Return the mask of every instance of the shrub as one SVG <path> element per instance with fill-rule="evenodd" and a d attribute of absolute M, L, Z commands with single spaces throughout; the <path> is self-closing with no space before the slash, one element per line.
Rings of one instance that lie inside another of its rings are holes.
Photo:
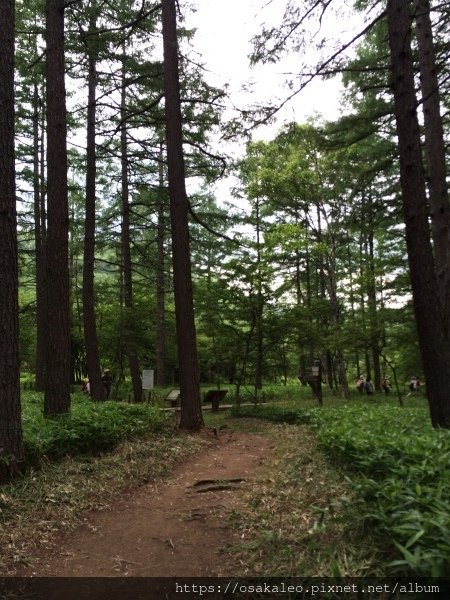
<path fill-rule="evenodd" d="M 49 419 L 43 418 L 42 399 L 40 393 L 26 394 L 23 409 L 23 423 L 26 460 L 34 464 L 39 463 L 43 456 L 58 459 L 67 455 L 86 454 L 93 454 L 112 449 L 122 440 L 148 432 L 161 430 L 167 421 L 163 412 L 156 408 L 146 404 L 132 405 L 108 401 L 97 403 L 80 395 L 73 397 L 70 414 Z"/>
<path fill-rule="evenodd" d="M 231 410 L 231 416 L 238 417 L 251 417 L 265 419 L 275 422 L 295 423 L 304 422 L 309 422 L 308 415 L 308 411 L 302 411 L 298 409 L 281 407 L 270 405 L 258 405 L 255 407 L 248 406 L 234 407 Z"/>
<path fill-rule="evenodd" d="M 397 407 L 379 406 L 363 412 L 359 407 L 349 407 L 337 418 L 325 413 L 317 420 L 319 440 L 327 452 L 353 471 L 358 471 L 359 475 L 352 480 L 361 498 L 370 505 L 370 513 L 365 517 L 374 523 L 379 530 L 390 537 L 401 556 L 390 565 L 393 572 L 401 572 L 409 569 L 417 575 L 442 576 L 450 571 L 450 431 L 433 431 L 425 410 L 417 409 L 403 410 Z"/>
<path fill-rule="evenodd" d="M 319 441 L 326 452 L 348 472 L 350 481 L 364 505 L 364 519 L 375 525 L 376 529 L 391 541 L 397 557 L 388 567 L 391 573 L 412 573 L 424 576 L 442 576 L 450 573 L 450 432 L 446 430 L 435 431 L 431 426 L 425 408 L 403 408 L 384 405 L 357 404 L 325 409 L 289 410 L 266 406 L 236 411 L 240 416 L 257 416 L 275 421 L 308 422 L 316 428 Z"/>

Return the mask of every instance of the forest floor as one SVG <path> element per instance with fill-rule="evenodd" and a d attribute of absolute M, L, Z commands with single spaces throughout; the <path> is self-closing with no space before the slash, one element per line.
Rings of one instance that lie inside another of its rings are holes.
<path fill-rule="evenodd" d="M 337 467 L 330 463 L 318 446 L 314 433 L 304 426 L 268 423 L 252 419 L 231 419 L 224 414 L 208 417 L 208 427 L 197 435 L 187 435 L 174 430 L 172 435 L 154 435 L 125 443 L 114 452 L 85 459 L 68 459 L 59 464 L 50 463 L 11 488 L 5 487 L 0 494 L 0 575 L 36 577 L 138 577 L 295 576 L 364 575 L 378 564 L 377 545 L 358 523 L 351 489 Z"/>
<path fill-rule="evenodd" d="M 268 439 L 258 435 L 223 430 L 210 438 L 211 444 L 178 464 L 169 477 L 126 492 L 105 510 L 94 510 L 85 515 L 85 523 L 69 533 L 60 532 L 39 545 L 39 555 L 28 557 L 28 564 L 19 566 L 8 574 L 18 576 L 81 576 L 85 577 L 126 576 L 168 577 L 172 576 L 197 577 L 231 575 L 235 572 L 222 553 L 225 547 L 237 542 L 239 534 L 232 526 L 230 515 L 239 509 L 242 502 L 242 492 L 264 463 L 270 450 Z"/>

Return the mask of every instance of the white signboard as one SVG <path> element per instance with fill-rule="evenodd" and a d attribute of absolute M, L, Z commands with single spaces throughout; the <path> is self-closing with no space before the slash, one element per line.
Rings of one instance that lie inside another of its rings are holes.
<path fill-rule="evenodd" d="M 318 375 L 319 377 L 319 366 L 313 366 L 312 369 L 312 375 L 317 377 Z"/>
<path fill-rule="evenodd" d="M 154 385 L 154 370 L 153 370 L 147 369 L 149 370 L 143 370 L 142 373 L 142 387 L 144 390 L 148 390 L 153 389 Z"/>

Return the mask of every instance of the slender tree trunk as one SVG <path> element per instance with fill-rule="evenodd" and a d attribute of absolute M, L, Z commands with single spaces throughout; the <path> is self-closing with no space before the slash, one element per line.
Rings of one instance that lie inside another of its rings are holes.
<path fill-rule="evenodd" d="M 0 473 L 0 482 L 5 480 L 9 473 L 18 469 L 17 465 L 23 458 L 20 397 L 20 372 L 18 310 L 18 256 L 15 184 L 14 119 L 14 38 L 15 4 L 12 0 L 5 0 L 2 4 L 2 19 L 0 33 L 0 197 L 0 270 L 1 277 L 0 294 Z"/>
<path fill-rule="evenodd" d="M 47 325 L 46 380 L 44 400 L 44 412 L 46 416 L 68 413 L 70 408 L 70 328 L 68 244 L 69 225 L 68 204 L 67 173 L 66 125 L 64 45 L 64 10 L 65 0 L 46 0 L 46 60 L 47 138 L 47 215 L 48 221 L 46 253 L 47 281 Z"/>
<path fill-rule="evenodd" d="M 257 278 L 257 301 L 255 326 L 256 332 L 256 358 L 255 381 L 255 394 L 257 394 L 257 390 L 262 389 L 263 354 L 263 307 L 262 284 L 261 261 L 261 244 L 260 239 L 261 235 L 260 228 L 260 200 L 256 199 L 256 239 L 257 261 L 257 270 L 256 274 Z"/>
<path fill-rule="evenodd" d="M 362 336 L 364 343 L 364 353 L 365 377 L 371 379 L 372 379 L 370 358 L 367 346 L 367 342 L 368 336 L 367 332 L 366 315 L 365 290 L 366 273 L 364 267 L 364 256 L 367 256 L 367 244 L 363 237 L 363 233 L 361 230 L 359 240 L 359 263 L 360 285 L 360 307 L 362 318 Z M 363 193 L 362 200 L 362 215 L 364 215 L 365 198 Z"/>
<path fill-rule="evenodd" d="M 334 391 L 333 368 L 333 360 L 331 350 L 327 349 L 325 352 L 325 358 L 324 362 L 326 374 L 326 380 L 329 387 L 334 396 Z M 328 321 L 327 323 L 327 329 L 328 327 Z"/>
<path fill-rule="evenodd" d="M 166 326 L 165 303 L 165 250 L 164 246 L 165 238 L 165 228 L 166 224 L 165 211 L 166 189 L 164 185 L 164 174 L 163 145 L 161 142 L 160 149 L 159 178 L 159 193 L 157 209 L 157 246 L 156 269 L 156 336 L 157 340 L 156 345 L 156 385 L 163 386 L 166 382 Z"/>
<path fill-rule="evenodd" d="M 299 329 L 297 336 L 299 378 L 302 385 L 307 385 L 306 381 L 307 375 L 307 358 L 306 351 L 304 347 L 304 337 Z M 299 310 L 302 305 L 303 301 L 301 286 L 301 280 L 300 257 L 298 249 L 297 248 L 295 259 L 295 281 L 296 301 L 296 305 Z M 298 221 L 296 221 L 297 225 Z"/>
<path fill-rule="evenodd" d="M 340 385 L 342 397 L 348 399 L 350 395 L 349 389 L 346 369 L 344 357 L 342 350 L 338 348 L 337 355 L 337 362 L 338 380 Z"/>
<path fill-rule="evenodd" d="M 187 429 L 198 430 L 203 426 L 199 382 L 191 271 L 188 214 L 188 203 L 185 186 L 184 161 L 183 155 L 180 93 L 178 66 L 178 49 L 176 23 L 175 0 L 162 0 L 163 41 L 164 49 L 164 86 L 165 90 L 168 167 L 170 206 L 172 238 L 174 283 L 176 323 L 181 393 L 181 414 L 180 427 Z"/>
<path fill-rule="evenodd" d="M 352 257 L 350 243 L 350 239 L 347 247 L 348 267 L 349 284 L 349 288 L 350 298 L 349 296 L 351 314 L 353 322 L 355 319 L 355 294 L 353 277 L 353 273 L 354 267 Z M 360 361 L 358 345 L 360 339 L 355 336 L 355 354 L 356 374 L 359 378 L 361 374 L 360 369 Z"/>
<path fill-rule="evenodd" d="M 425 185 L 421 155 L 419 126 L 417 117 L 413 62 L 411 48 L 411 25 L 410 2 L 406 0 L 388 0 L 387 11 L 390 49 L 391 53 L 394 101 L 400 159 L 400 174 L 407 246 L 415 315 L 417 324 L 419 344 L 422 357 L 431 419 L 433 426 L 450 428 L 450 348 L 444 332 L 442 313 L 436 300 L 439 295 L 429 231 Z"/>
<path fill-rule="evenodd" d="M 128 146 L 126 122 L 126 88 L 125 53 L 124 54 L 122 68 L 121 113 L 121 147 L 122 183 L 122 229 L 121 233 L 122 239 L 123 283 L 124 301 L 125 308 L 127 312 L 127 329 L 130 328 L 126 333 L 126 343 L 130 372 L 132 383 L 134 402 L 138 403 L 142 401 L 142 383 L 140 375 L 140 367 L 134 341 L 132 338 L 134 334 L 134 327 L 131 327 L 130 319 L 133 307 L 133 296 L 132 273 L 130 227 L 129 179 L 128 166 Z"/>
<path fill-rule="evenodd" d="M 46 290 L 45 241 L 45 231 L 42 226 L 45 217 L 42 213 L 42 204 L 43 182 L 41 178 L 41 170 L 40 159 L 42 155 L 40 151 L 40 144 L 44 142 L 43 136 L 40 140 L 40 103 L 38 84 L 34 83 L 33 102 L 34 107 L 33 116 L 33 172 L 34 208 L 35 254 L 36 284 L 36 354 L 35 377 L 35 389 L 43 392 L 45 388 L 46 340 L 45 330 L 46 324 Z"/>
<path fill-rule="evenodd" d="M 311 261 L 309 245 L 309 241 L 308 240 L 306 248 L 305 275 L 306 277 L 306 296 L 308 312 L 308 320 L 311 331 L 315 328 L 314 327 L 312 312 L 312 306 L 313 286 L 311 274 Z M 315 342 L 313 338 L 309 345 L 309 367 L 311 368 L 313 364 L 315 355 Z"/>
<path fill-rule="evenodd" d="M 325 378 L 330 390 L 334 391 L 333 372 L 333 361 L 330 348 L 325 348 L 322 364 L 325 366 Z M 326 287 L 324 261 L 323 256 L 320 254 L 319 259 L 318 280 L 319 296 L 321 301 L 325 304 L 326 294 Z M 322 243 L 323 238 L 322 233 L 322 217 L 319 202 L 316 206 L 317 222 L 317 240 L 319 244 Z M 324 333 L 328 333 L 330 324 L 327 314 L 322 314 L 321 322 Z"/>
<path fill-rule="evenodd" d="M 444 315 L 446 335 L 450 339 L 450 205 L 447 181 L 445 141 L 440 106 L 439 87 L 430 13 L 430 0 L 415 0 L 415 15 L 417 26 L 417 37 L 419 53 L 419 61 L 425 131 L 425 147 L 427 159 L 427 167 L 429 187 L 429 197 L 437 279 L 441 304 L 441 309 Z"/>
<path fill-rule="evenodd" d="M 369 316 L 370 332 L 370 344 L 372 356 L 374 383 L 375 390 L 381 391 L 380 345 L 380 339 L 377 304 L 375 266 L 374 243 L 373 210 L 373 198 L 369 189 L 367 207 L 367 222 L 368 226 L 367 239 L 368 254 L 366 254 L 367 274 L 367 303 Z"/>
<path fill-rule="evenodd" d="M 106 399 L 106 392 L 101 377 L 100 358 L 99 354 L 95 308 L 94 271 L 95 261 L 96 192 L 96 99 L 97 77 L 95 40 L 97 0 L 92 1 L 88 43 L 88 88 L 86 170 L 85 222 L 83 273 L 83 315 L 86 356 L 86 364 L 90 387 L 90 393 L 93 399 L 100 401 Z"/>
<path fill-rule="evenodd" d="M 333 330 L 338 340 L 340 336 L 342 316 L 338 295 L 336 272 L 336 243 L 333 238 L 327 261 L 327 275 L 329 296 L 332 309 L 333 321 L 332 319 Z M 329 369 L 334 377 L 334 386 L 337 390 L 339 384 L 342 397 L 349 398 L 349 391 L 344 356 L 342 349 L 339 346 L 336 350 L 336 361 L 334 362 L 330 351 L 327 351 L 327 362 L 330 361 Z M 336 374 L 337 376 L 337 384 L 336 381 Z M 328 353 L 330 357 L 328 360 Z"/>
<path fill-rule="evenodd" d="M 75 321 L 74 316 L 75 310 L 77 315 L 78 328 L 81 338 L 82 329 L 81 325 L 82 317 L 80 306 L 81 303 L 78 282 L 77 251 L 73 242 L 73 232 L 69 230 L 69 296 L 71 300 L 69 307 L 69 314 L 70 366 L 70 385 L 80 381 L 80 378 L 77 378 L 78 367 L 84 357 L 84 347 L 82 348 L 77 338 L 72 332 L 72 328 Z M 69 206 L 69 222 L 75 222 L 75 206 L 72 198 L 72 202 Z"/>

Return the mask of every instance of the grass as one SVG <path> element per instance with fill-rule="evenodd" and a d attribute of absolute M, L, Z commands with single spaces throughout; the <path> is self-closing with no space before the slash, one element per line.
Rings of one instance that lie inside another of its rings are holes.
<path fill-rule="evenodd" d="M 381 402 L 360 402 L 326 409 L 301 409 L 293 407 L 260 406 L 255 409 L 246 408 L 239 411 L 242 416 L 256 416 L 279 422 L 304 423 L 314 427 L 321 447 L 327 454 L 331 463 L 340 468 L 355 491 L 354 509 L 359 513 L 360 524 L 384 539 L 391 558 L 386 565 L 386 574 L 441 576 L 450 573 L 450 432 L 432 430 L 426 409 L 417 405 L 404 409 Z"/>
<path fill-rule="evenodd" d="M 23 392 L 23 428 L 27 467 L 26 475 L 2 486 L 0 490 L 0 573 L 7 574 L 21 564 L 28 564 L 39 545 L 49 546 L 58 531 L 67 531 L 81 523 L 83 511 L 104 508 L 126 491 L 167 474 L 177 461 L 208 443 L 203 438 L 184 435 L 174 428 L 171 418 L 157 408 L 147 404 L 133 405 L 114 402 L 96 403 L 81 394 L 73 395 L 70 415 L 49 419 L 43 417 L 43 395 L 35 392 Z"/>
<path fill-rule="evenodd" d="M 306 402 L 310 405 L 314 405 L 314 401 L 311 400 L 311 394 L 310 389 L 300 385 L 298 381 L 289 381 L 287 385 L 279 384 L 264 384 L 263 389 L 258 391 L 257 401 L 261 402 L 262 400 L 271 402 L 286 401 L 299 401 Z M 165 406 L 164 400 L 171 390 L 175 389 L 179 389 L 179 382 L 172 385 L 161 386 L 155 387 L 152 391 L 152 403 L 157 406 Z M 253 385 L 245 385 L 240 388 L 240 400 L 242 403 L 255 402 L 255 390 Z M 236 385 L 224 382 L 220 382 L 220 389 L 228 391 L 225 400 L 226 404 L 235 404 L 237 400 L 236 397 Z M 128 398 L 131 392 L 130 382 L 125 382 L 119 389 L 119 398 Z M 218 389 L 217 383 L 202 383 L 200 389 L 202 397 L 209 390 Z M 325 390 L 325 397 L 331 397 L 331 392 Z"/>
<path fill-rule="evenodd" d="M 42 461 L 39 470 L 32 469 L 29 475 L 2 486 L 0 492 L 0 572 L 3 576 L 13 574 L 17 567 L 33 564 L 33 558 L 41 547 L 51 548 L 55 546 L 58 533 L 70 531 L 84 522 L 85 511 L 105 509 L 117 499 L 134 488 L 168 475 L 176 463 L 207 445 L 208 441 L 202 437 L 185 435 L 175 430 L 167 428 L 161 432 L 150 432 L 135 439 L 122 442 L 111 452 L 94 456 L 81 456 L 69 457 L 57 462 Z"/>
<path fill-rule="evenodd" d="M 133 405 L 109 401 L 97 403 L 80 394 L 73 394 L 70 415 L 47 419 L 43 415 L 43 401 L 42 394 L 34 392 L 24 392 L 23 397 L 22 419 L 23 423 L 25 454 L 27 463 L 36 466 L 43 460 L 60 459 L 68 455 L 93 454 L 113 449 L 119 442 L 150 432 L 162 431 L 169 423 L 166 415 L 156 408 L 147 404 Z"/>
<path fill-rule="evenodd" d="M 401 410 L 392 399 L 360 399 L 348 404 L 333 398 L 321 410 L 298 385 L 295 399 L 276 396 L 276 402 L 241 408 L 238 415 L 252 418 L 230 419 L 227 413 L 205 413 L 206 426 L 228 428 L 270 436 L 274 450 L 260 478 L 252 482 L 246 498 L 246 508 L 230 516 L 232 524 L 240 530 L 242 543 L 233 549 L 230 559 L 236 562 L 236 572 L 243 575 L 308 576 L 360 576 L 389 574 L 442 575 L 450 568 L 450 443 L 449 432 L 432 430 L 422 399 L 409 399 L 407 408 Z M 26 392 L 23 410 L 25 443 L 30 466 L 29 475 L 1 487 L 0 493 L 0 570 L 4 575 L 14 571 L 14 565 L 28 564 L 38 544 L 51 545 L 56 532 L 73 528 L 82 522 L 84 510 L 104 508 L 127 490 L 167 474 L 180 458 L 203 447 L 208 442 L 199 437 L 180 435 L 160 410 L 147 404 L 131 405 L 114 402 L 94 403 L 82 395 L 74 397 L 71 416 L 47 420 L 42 418 L 42 396 Z"/>
<path fill-rule="evenodd" d="M 228 550 L 239 576 L 277 576 L 281 577 L 298 576 L 361 576 L 369 573 L 382 574 L 381 545 L 374 535 L 367 532 L 362 523 L 355 526 L 354 517 L 354 495 L 350 485 L 338 471 L 332 467 L 319 447 L 315 435 L 305 426 L 294 427 L 284 424 L 265 424 L 257 419 L 230 420 L 227 425 L 235 429 L 263 434 L 271 439 L 273 452 L 259 477 L 252 482 L 245 496 L 245 508 L 231 514 L 230 519 L 232 526 L 238 529 L 242 542 Z"/>

